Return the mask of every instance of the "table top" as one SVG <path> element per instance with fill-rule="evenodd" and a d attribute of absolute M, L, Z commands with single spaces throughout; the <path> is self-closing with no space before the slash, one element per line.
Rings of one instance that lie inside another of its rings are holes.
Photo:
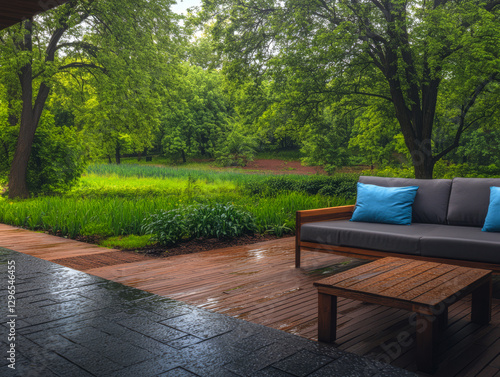
<path fill-rule="evenodd" d="M 349 270 L 324 279 L 314 283 L 320 292 L 363 300 L 369 302 L 398 307 L 414 310 L 414 306 L 410 307 L 407 305 L 415 305 L 425 307 L 432 307 L 443 304 L 449 305 L 470 293 L 476 288 L 490 280 L 492 271 L 423 261 L 391 257 L 387 257 Z"/>

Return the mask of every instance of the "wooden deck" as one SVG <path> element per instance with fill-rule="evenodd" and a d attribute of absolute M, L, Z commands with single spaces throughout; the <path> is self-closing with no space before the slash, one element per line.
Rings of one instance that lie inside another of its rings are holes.
<path fill-rule="evenodd" d="M 232 316 L 313 339 L 317 337 L 317 294 L 312 282 L 367 262 L 323 253 L 304 252 L 302 268 L 294 269 L 294 246 L 292 237 L 251 245 L 204 252 L 196 254 L 175 256 L 164 259 L 138 256 L 132 253 L 124 253 L 87 244 L 23 230 L 0 224 L 0 246 L 25 253 L 141 289 L 169 297 Z M 412 371 L 416 370 L 415 353 L 414 327 L 409 323 L 409 312 L 345 299 L 339 299 L 337 345 L 340 349 L 383 361 Z M 492 321 L 488 327 L 470 323 L 470 297 L 466 298 L 451 306 L 449 314 L 449 327 L 442 335 L 439 346 L 439 368 L 435 376 L 500 376 L 500 277 L 495 276 Z M 412 333 L 411 341 L 406 340 L 403 345 L 398 343 L 398 334 Z"/>

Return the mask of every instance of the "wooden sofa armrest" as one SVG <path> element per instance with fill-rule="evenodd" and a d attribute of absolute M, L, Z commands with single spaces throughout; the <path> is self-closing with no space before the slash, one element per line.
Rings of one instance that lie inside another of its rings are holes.
<path fill-rule="evenodd" d="M 310 222 L 325 221 L 331 220 L 350 219 L 354 210 L 355 205 L 349 205 L 345 206 L 333 207 L 326 208 L 307 210 L 296 211 L 296 224 L 298 230 L 298 225 Z"/>
<path fill-rule="evenodd" d="M 295 257 L 295 262 L 296 268 L 300 267 L 300 229 L 302 224 L 312 222 L 336 220 L 350 219 L 354 210 L 355 205 L 346 205 L 348 206 L 343 206 L 297 211 L 296 214 L 296 233 L 295 246 L 296 250 Z"/>

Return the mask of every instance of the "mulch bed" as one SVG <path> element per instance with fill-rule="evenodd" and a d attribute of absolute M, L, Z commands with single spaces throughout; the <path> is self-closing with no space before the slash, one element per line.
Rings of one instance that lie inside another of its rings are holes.
<path fill-rule="evenodd" d="M 169 247 L 154 245 L 139 249 L 122 249 L 122 251 L 132 252 L 149 256 L 166 257 L 177 255 L 190 254 L 205 251 L 235 246 L 247 245 L 279 238 L 277 236 L 269 234 L 257 234 L 253 235 L 245 235 L 232 239 L 196 239 L 185 242 L 175 246 Z M 98 244 L 102 237 L 94 236 L 78 236 L 74 240 L 94 244 Z"/>
<path fill-rule="evenodd" d="M 276 236 L 267 234 L 263 235 L 258 234 L 256 235 L 246 235 L 233 239 L 228 240 L 220 239 L 195 239 L 169 248 L 154 246 L 138 250 L 138 252 L 149 256 L 166 257 L 177 255 L 191 254 L 199 252 L 236 246 L 246 245 L 280 238 Z"/>

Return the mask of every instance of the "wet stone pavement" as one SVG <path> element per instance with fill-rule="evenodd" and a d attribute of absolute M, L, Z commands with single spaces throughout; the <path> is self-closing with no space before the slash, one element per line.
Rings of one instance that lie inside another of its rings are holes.
<path fill-rule="evenodd" d="M 262 376 L 314 376 L 318 377 L 347 376 L 415 376 L 409 372 L 365 358 L 338 350 L 332 346 L 322 344 L 266 327 L 205 310 L 163 297 L 129 287 L 17 252 L 0 248 L 1 307 L 0 376 L 115 376 L 119 377 L 166 376 Z M 7 288 L 9 284 L 8 266 L 15 265 L 15 307 L 9 312 Z M 9 356 L 15 356 L 15 370 L 9 367 L 13 360 L 8 360 Z M 10 343 L 14 344 L 14 354 L 10 355 Z M 8 321 L 15 318 L 15 327 L 11 327 Z M 15 340 L 8 340 L 9 335 L 15 335 Z"/>

